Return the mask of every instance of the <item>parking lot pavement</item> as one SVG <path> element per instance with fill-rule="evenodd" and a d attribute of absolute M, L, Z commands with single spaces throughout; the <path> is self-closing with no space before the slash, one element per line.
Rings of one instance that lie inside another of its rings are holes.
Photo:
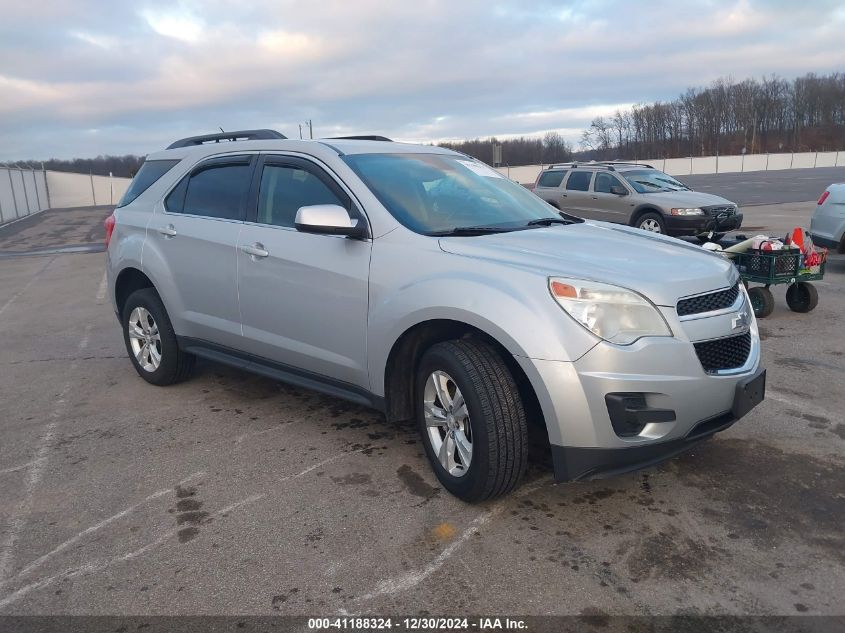
<path fill-rule="evenodd" d="M 815 312 L 798 316 L 785 307 L 783 286 L 776 287 L 777 310 L 761 324 L 769 398 L 735 426 L 683 456 L 655 468 L 602 481 L 554 485 L 546 468 L 535 464 L 522 488 L 507 498 L 471 507 L 446 494 L 430 471 L 414 429 L 386 424 L 377 412 L 209 363 L 201 363 L 192 381 L 161 389 L 141 381 L 126 357 L 118 325 L 103 293 L 103 253 L 5 257 L 0 269 L 0 614 L 382 614 L 386 613 L 653 614 L 686 613 L 841 614 L 845 582 L 845 459 L 845 389 L 845 335 L 840 324 L 845 305 L 845 262 L 831 261 Z M 23 245 L 8 246 L 6 230 L 0 231 L 0 243 L 11 250 L 58 249 L 63 229 L 73 244 L 94 235 L 102 212 L 72 211 L 37 216 Z M 752 214 L 754 225 L 766 225 L 766 210 L 758 206 Z M 794 211 L 772 210 L 771 215 L 792 213 L 806 218 L 806 205 Z"/>
<path fill-rule="evenodd" d="M 845 182 L 845 167 L 832 167 L 828 168 L 801 169 L 681 176 L 680 180 L 695 189 L 724 197 L 742 206 L 800 202 L 810 200 L 816 201 L 829 184 L 836 182 Z"/>

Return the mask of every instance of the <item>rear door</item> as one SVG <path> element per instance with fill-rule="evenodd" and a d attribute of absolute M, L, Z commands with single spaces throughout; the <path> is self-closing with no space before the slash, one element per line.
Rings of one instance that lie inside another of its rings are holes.
<path fill-rule="evenodd" d="M 243 222 L 252 174 L 257 155 L 233 155 L 204 161 L 193 168 L 166 197 L 148 228 L 147 238 L 160 253 L 172 278 L 171 291 L 164 299 L 179 334 L 236 348 L 241 338 L 241 327 L 237 296 L 237 241 Z"/>
<path fill-rule="evenodd" d="M 369 269 L 371 240 L 348 239 L 342 236 L 302 233 L 293 226 L 299 207 L 320 204 L 339 204 L 364 223 L 365 218 L 341 183 L 319 164 L 306 158 L 280 155 L 265 155 L 255 174 L 248 218 L 240 235 L 238 257 L 240 307 L 243 326 L 245 351 L 282 364 L 288 369 L 319 376 L 369 390 L 366 356 Z"/>
<path fill-rule="evenodd" d="M 599 219 L 596 215 L 590 204 L 591 200 L 590 185 L 593 175 L 593 171 L 576 169 L 569 172 L 564 185 L 562 205 L 562 210 L 567 210 L 577 216 L 592 219 Z"/>
<path fill-rule="evenodd" d="M 622 183 L 620 179 L 610 172 L 597 172 L 593 181 L 591 199 L 595 219 L 627 225 L 634 205 L 630 201 L 630 195 L 620 195 L 611 192 L 611 188 L 617 186 L 628 192 L 628 188 Z"/>

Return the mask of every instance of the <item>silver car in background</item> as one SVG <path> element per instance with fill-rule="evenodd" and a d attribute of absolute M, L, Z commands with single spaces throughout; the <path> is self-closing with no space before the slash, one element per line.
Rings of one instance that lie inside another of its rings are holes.
<path fill-rule="evenodd" d="M 760 339 L 748 297 L 733 265 L 722 257 L 667 237 L 559 213 L 526 189 L 467 156 L 441 148 L 362 139 L 289 140 L 267 129 L 183 139 L 149 156 L 107 224 L 109 289 L 130 359 L 141 378 L 157 386 L 185 380 L 199 356 L 379 409 L 390 421 L 415 420 L 433 469 L 444 488 L 472 502 L 507 493 L 517 485 L 527 465 L 529 433 L 547 440 L 557 480 L 600 477 L 657 463 L 730 426 L 764 398 L 765 372 L 760 365 Z"/>
<path fill-rule="evenodd" d="M 831 184 L 820 197 L 811 222 L 809 231 L 815 245 L 826 247 L 834 252 L 845 253 L 845 183 Z"/>
<path fill-rule="evenodd" d="M 646 164 L 613 161 L 607 162 L 570 163 L 551 165 L 539 174 L 534 189 L 535 193 L 555 207 L 584 218 L 623 224 L 652 232 L 678 236 L 699 236 L 720 239 L 726 232 L 741 228 L 743 216 L 735 203 L 715 195 L 696 191 L 669 175 Z"/>

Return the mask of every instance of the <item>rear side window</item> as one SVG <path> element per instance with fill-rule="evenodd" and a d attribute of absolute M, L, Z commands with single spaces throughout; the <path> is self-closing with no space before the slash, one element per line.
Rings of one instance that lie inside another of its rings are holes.
<path fill-rule="evenodd" d="M 592 172 L 586 171 L 572 171 L 567 181 L 566 186 L 566 190 L 584 191 L 588 191 L 590 181 L 592 176 Z"/>
<path fill-rule="evenodd" d="M 132 202 L 181 160 L 157 160 L 145 161 L 133 179 L 117 206 L 118 207 L 126 206 Z"/>
<path fill-rule="evenodd" d="M 567 171 L 548 171 L 543 173 L 539 179 L 537 185 L 539 187 L 548 187 L 550 188 L 559 187 Z"/>
<path fill-rule="evenodd" d="M 294 227 L 297 212 L 300 207 L 313 205 L 332 204 L 347 207 L 332 190 L 315 175 L 303 169 L 286 165 L 267 165 L 263 168 L 259 193 L 257 222 L 265 224 L 286 227 Z"/>
<path fill-rule="evenodd" d="M 168 196 L 165 203 L 167 211 L 223 219 L 238 220 L 242 219 L 250 184 L 252 165 L 248 162 L 213 164 L 202 167 L 185 178 Z"/>

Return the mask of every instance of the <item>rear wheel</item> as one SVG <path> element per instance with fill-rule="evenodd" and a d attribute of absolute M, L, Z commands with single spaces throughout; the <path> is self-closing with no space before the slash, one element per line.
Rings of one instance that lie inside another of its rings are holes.
<path fill-rule="evenodd" d="M 790 309 L 795 312 L 804 313 L 811 311 L 818 305 L 818 294 L 816 288 L 811 284 L 807 282 L 802 282 L 798 281 L 791 284 L 787 290 L 786 295 L 786 301 Z"/>
<path fill-rule="evenodd" d="M 774 298 L 771 292 L 768 288 L 760 286 L 751 288 L 748 291 L 749 296 L 754 313 L 757 318 L 764 318 L 768 316 L 773 312 L 775 303 Z"/>
<path fill-rule="evenodd" d="M 123 310 L 122 321 L 126 348 L 133 365 L 140 376 L 152 384 L 163 386 L 183 381 L 188 377 L 194 365 L 195 357 L 179 349 L 175 333 L 164 306 L 155 290 L 150 287 L 133 292 L 126 301 Z"/>
<path fill-rule="evenodd" d="M 441 484 L 454 495 L 468 502 L 480 501 L 507 493 L 516 487 L 527 465 L 527 420 L 523 404 L 513 377 L 498 352 L 491 344 L 475 339 L 463 339 L 436 344 L 425 353 L 419 364 L 416 379 L 417 416 L 427 455 Z"/>
<path fill-rule="evenodd" d="M 639 217 L 636 223 L 636 227 L 646 231 L 666 234 L 665 223 L 661 215 L 655 212 L 647 212 Z"/>

